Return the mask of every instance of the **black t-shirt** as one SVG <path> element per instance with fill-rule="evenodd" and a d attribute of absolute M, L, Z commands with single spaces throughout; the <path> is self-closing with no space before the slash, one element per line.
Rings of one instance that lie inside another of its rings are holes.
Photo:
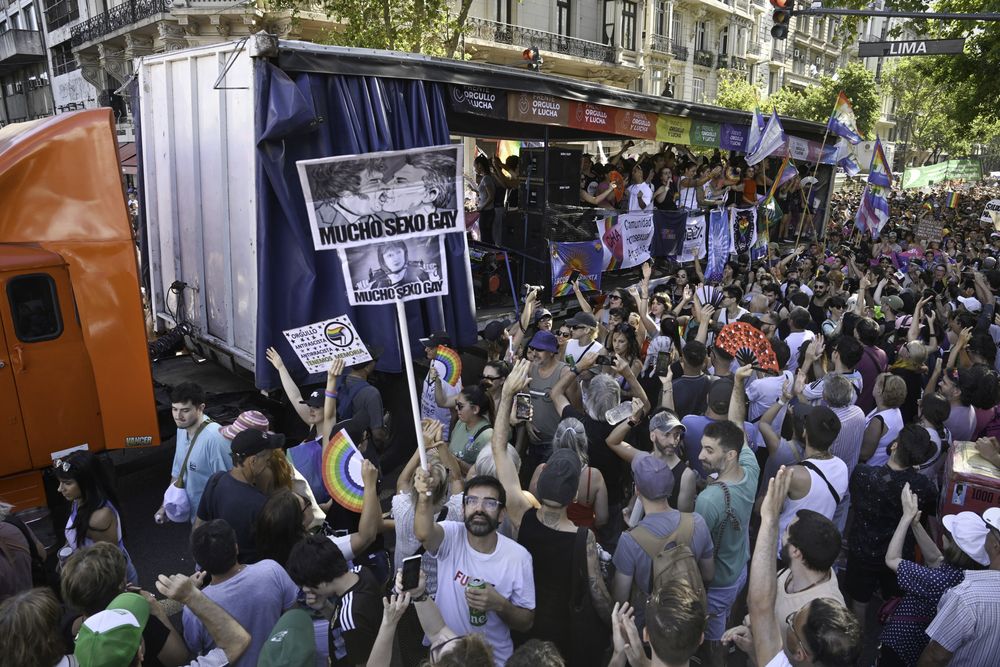
<path fill-rule="evenodd" d="M 682 375 L 678 377 L 676 373 L 672 382 L 675 411 L 680 419 L 690 414 L 699 415 L 703 414 L 707 406 L 707 396 L 711 383 L 711 378 L 705 374 L 694 376 Z"/>
<path fill-rule="evenodd" d="M 600 470 L 605 480 L 608 491 L 608 501 L 610 506 L 622 501 L 625 495 L 624 486 L 626 479 L 626 468 L 623 460 L 619 457 L 607 446 L 606 439 L 615 428 L 605 421 L 594 420 L 588 415 L 577 410 L 572 405 L 567 405 L 562 412 L 561 419 L 572 417 L 578 419 L 583 423 L 588 439 L 589 464 Z"/>
<path fill-rule="evenodd" d="M 382 591 L 376 579 L 366 567 L 356 566 L 351 570 L 359 576 L 358 582 L 344 593 L 336 612 L 330 622 L 328 638 L 329 642 L 329 654 L 331 667 L 354 667 L 367 661 L 377 636 L 383 614 Z"/>
<path fill-rule="evenodd" d="M 817 327 L 822 327 L 822 323 L 826 320 L 826 315 L 827 309 L 825 305 L 818 305 L 814 299 L 811 299 L 808 309 L 813 321 Z"/>
<path fill-rule="evenodd" d="M 239 562 L 244 563 L 256 563 L 255 526 L 257 516 L 267 500 L 267 496 L 252 486 L 236 479 L 229 472 L 217 472 L 208 480 L 198 508 L 197 517 L 203 521 L 222 519 L 229 523 L 236 533 L 239 549 Z"/>

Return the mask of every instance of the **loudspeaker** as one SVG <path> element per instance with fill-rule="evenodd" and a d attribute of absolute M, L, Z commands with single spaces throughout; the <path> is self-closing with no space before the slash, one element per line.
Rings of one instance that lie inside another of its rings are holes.
<path fill-rule="evenodd" d="M 524 181 L 522 188 L 522 206 L 530 210 L 541 210 L 547 206 L 556 205 L 578 206 L 580 200 L 579 195 L 580 187 L 578 182 L 563 183 L 555 182 L 550 182 L 547 188 L 543 187 L 541 180 Z"/>
<path fill-rule="evenodd" d="M 579 149 L 549 147 L 548 152 L 548 182 L 553 183 L 580 183 L 580 163 L 583 152 Z M 519 173 L 522 177 L 534 180 L 542 180 L 544 176 L 544 149 L 523 149 L 520 155 Z"/>

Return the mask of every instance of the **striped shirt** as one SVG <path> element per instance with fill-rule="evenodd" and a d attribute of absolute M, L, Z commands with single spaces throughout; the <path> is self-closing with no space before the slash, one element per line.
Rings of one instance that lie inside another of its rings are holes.
<path fill-rule="evenodd" d="M 858 462 L 864 433 L 867 423 L 866 417 L 863 411 L 856 404 L 832 409 L 841 423 L 841 430 L 831 446 L 830 451 L 847 464 L 849 475 L 853 473 L 854 469 Z"/>
<path fill-rule="evenodd" d="M 1000 571 L 987 570 L 983 571 L 966 571 L 964 581 L 948 591 L 941 598 L 936 616 L 926 631 L 927 635 L 945 649 L 953 653 L 950 667 L 976 667 L 984 665 L 995 664 L 1000 653 Z"/>

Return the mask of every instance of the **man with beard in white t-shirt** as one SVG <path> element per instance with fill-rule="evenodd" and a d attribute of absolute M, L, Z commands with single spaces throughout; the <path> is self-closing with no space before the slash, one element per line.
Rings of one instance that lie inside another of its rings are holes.
<path fill-rule="evenodd" d="M 435 522 L 430 478 L 424 469 L 417 469 L 414 482 L 418 500 L 414 520 L 414 534 L 429 554 L 437 559 L 438 580 L 436 601 L 446 625 L 459 635 L 482 633 L 493 649 L 496 666 L 503 667 L 514 651 L 510 631 L 527 632 L 534 622 L 535 592 L 531 557 L 526 549 L 514 541 L 497 533 L 505 511 L 506 494 L 500 481 L 490 476 L 477 476 L 467 482 L 463 493 L 464 525 L 456 521 Z M 483 587 L 469 587 L 473 579 L 485 582 Z"/>

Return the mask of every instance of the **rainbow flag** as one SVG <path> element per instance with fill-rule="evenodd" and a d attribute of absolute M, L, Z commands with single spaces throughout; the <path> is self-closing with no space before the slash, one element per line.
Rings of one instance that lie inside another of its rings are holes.
<path fill-rule="evenodd" d="M 796 167 L 791 163 L 790 158 L 785 157 L 779 169 L 768 194 L 761 204 L 767 206 L 773 199 L 775 193 L 780 186 L 796 177 L 799 173 Z"/>
<path fill-rule="evenodd" d="M 363 505 L 364 484 L 361 472 L 363 456 L 344 429 L 340 429 L 333 434 L 323 449 L 321 463 L 322 478 L 324 486 L 332 498 L 342 506 L 351 511 L 360 513 Z"/>
<path fill-rule="evenodd" d="M 946 207 L 953 209 L 957 208 L 959 199 L 959 194 L 956 190 L 949 193 L 949 194 L 946 200 Z"/>
<path fill-rule="evenodd" d="M 441 377 L 452 386 L 456 386 L 461 377 L 462 369 L 462 361 L 458 352 L 446 346 L 438 345 L 436 353 L 436 360 L 441 362 L 444 366 L 446 371 Z"/>
<path fill-rule="evenodd" d="M 881 145 L 880 138 L 876 137 L 876 142 L 870 167 L 868 179 L 869 183 L 885 188 L 891 188 L 892 184 L 892 173 Z"/>
<path fill-rule="evenodd" d="M 876 136 L 876 143 L 869 171 L 867 183 L 855 219 L 855 226 L 863 232 L 867 231 L 875 240 L 878 236 L 879 232 L 888 221 L 890 214 L 888 196 L 892 183 L 892 174 L 882 148 L 880 139 Z"/>
<path fill-rule="evenodd" d="M 857 144 L 861 142 L 862 138 L 858 130 L 856 119 L 850 100 L 842 90 L 839 94 L 828 122 L 828 131 L 847 140 L 852 144 Z"/>
<path fill-rule="evenodd" d="M 933 208 L 929 201 L 924 201 L 921 206 L 921 210 L 923 215 L 933 215 Z"/>

